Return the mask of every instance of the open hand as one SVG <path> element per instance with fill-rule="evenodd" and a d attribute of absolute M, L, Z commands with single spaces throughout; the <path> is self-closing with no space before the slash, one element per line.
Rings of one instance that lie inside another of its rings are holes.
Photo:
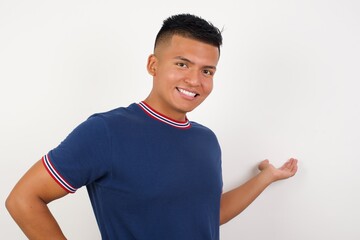
<path fill-rule="evenodd" d="M 297 164 L 298 160 L 294 158 L 291 158 L 286 162 L 279 168 L 275 168 L 267 159 L 262 161 L 259 165 L 258 168 L 260 171 L 265 172 L 265 171 L 271 174 L 273 181 L 277 181 L 279 180 L 286 179 L 295 175 L 297 171 L 298 167 Z"/>

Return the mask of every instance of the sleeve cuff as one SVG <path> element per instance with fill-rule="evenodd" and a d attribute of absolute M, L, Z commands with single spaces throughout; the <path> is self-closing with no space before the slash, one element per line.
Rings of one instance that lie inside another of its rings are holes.
<path fill-rule="evenodd" d="M 44 155 L 42 159 L 42 161 L 46 169 L 52 178 L 65 190 L 70 193 L 75 193 L 77 189 L 67 182 L 58 172 L 54 167 L 50 160 L 49 156 L 48 155 Z"/>

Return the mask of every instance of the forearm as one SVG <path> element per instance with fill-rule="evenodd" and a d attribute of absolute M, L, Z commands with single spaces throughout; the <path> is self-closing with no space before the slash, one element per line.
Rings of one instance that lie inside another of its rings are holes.
<path fill-rule="evenodd" d="M 9 212 L 15 221 L 29 239 L 42 239 L 61 240 L 66 239 L 56 221 L 48 208 L 47 203 L 64 196 L 68 193 L 58 185 L 47 172 L 40 160 L 31 167 L 28 171 L 19 181 L 11 192 L 6 201 L 6 206 Z"/>
<path fill-rule="evenodd" d="M 220 216 L 220 224 L 223 224 L 235 217 L 248 207 L 266 188 L 268 186 L 273 182 L 273 177 L 268 172 L 264 171 L 255 176 L 245 183 L 238 187 L 223 194 L 221 199 Z"/>
<path fill-rule="evenodd" d="M 29 239 L 54 239 L 58 240 L 62 239 L 66 239 L 61 230 L 58 224 L 48 208 L 46 203 L 42 200 L 38 198 L 34 198 L 30 199 L 15 195 L 11 193 L 6 202 L 6 206 L 9 212 L 15 221 Z"/>

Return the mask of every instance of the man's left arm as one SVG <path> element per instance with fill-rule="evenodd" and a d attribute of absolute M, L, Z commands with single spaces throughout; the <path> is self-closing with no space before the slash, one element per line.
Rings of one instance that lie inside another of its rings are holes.
<path fill-rule="evenodd" d="M 297 164 L 297 159 L 291 158 L 279 168 L 275 168 L 268 160 L 265 160 L 260 163 L 258 167 L 260 171 L 258 174 L 240 186 L 234 189 L 222 194 L 221 200 L 220 213 L 220 224 L 224 224 L 238 215 L 252 203 L 270 184 L 276 181 L 288 178 L 294 176 L 298 169 Z"/>

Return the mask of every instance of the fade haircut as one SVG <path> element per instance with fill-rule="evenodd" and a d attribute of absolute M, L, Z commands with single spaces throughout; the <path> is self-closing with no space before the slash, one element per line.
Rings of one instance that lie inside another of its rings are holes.
<path fill-rule="evenodd" d="M 197 16 L 189 14 L 179 14 L 171 16 L 163 21 L 163 24 L 156 37 L 154 49 L 159 45 L 157 44 L 170 40 L 173 35 L 178 35 L 182 37 L 193 39 L 201 42 L 209 44 L 218 48 L 220 54 L 220 47 L 222 44 L 222 38 L 221 31 L 211 23 Z"/>

